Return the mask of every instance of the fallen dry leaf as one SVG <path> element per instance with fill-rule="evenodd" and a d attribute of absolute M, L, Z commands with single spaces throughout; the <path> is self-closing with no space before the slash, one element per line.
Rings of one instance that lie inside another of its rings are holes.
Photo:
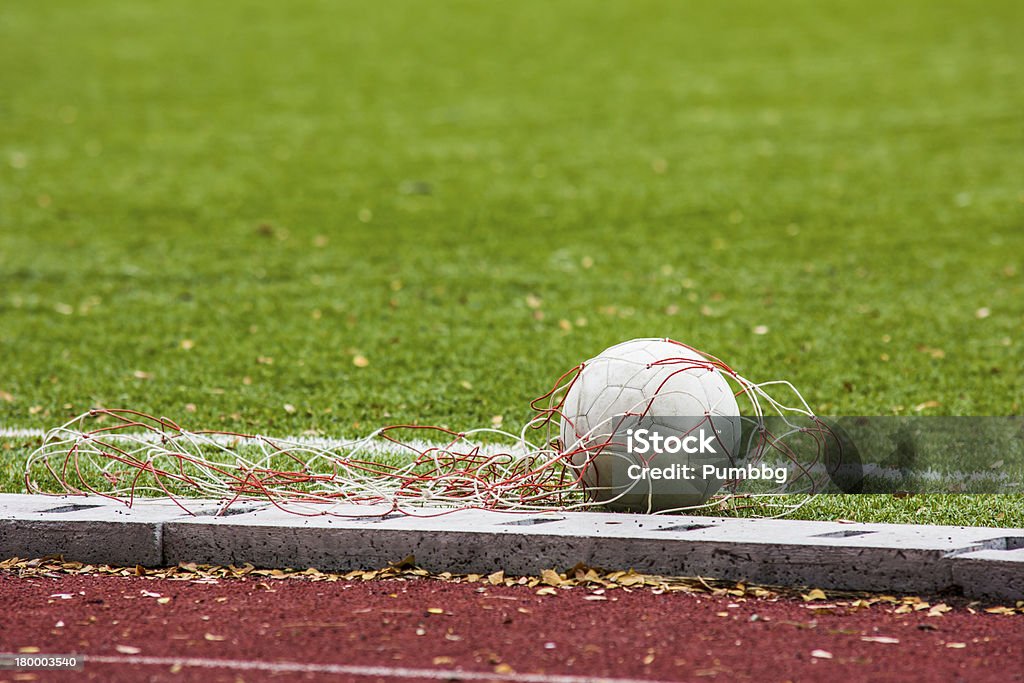
<path fill-rule="evenodd" d="M 816 649 L 811 652 L 811 657 L 815 658 L 826 659 L 832 659 L 834 655 L 830 652 L 825 650 L 820 649 Z"/>
<path fill-rule="evenodd" d="M 984 611 L 987 613 L 994 614 L 1011 615 L 1015 613 L 1015 609 L 1003 606 L 995 606 L 997 607 L 986 608 Z"/>
<path fill-rule="evenodd" d="M 557 586 L 562 585 L 563 581 L 559 573 L 551 569 L 546 569 L 541 572 L 541 581 L 550 586 Z"/>
<path fill-rule="evenodd" d="M 644 577 L 630 570 L 630 572 L 626 573 L 622 576 L 616 579 L 616 581 L 619 585 L 628 587 L 644 583 Z"/>
<path fill-rule="evenodd" d="M 824 591 L 820 589 L 813 589 L 806 593 L 801 596 L 805 602 L 817 600 L 826 600 L 827 597 Z"/>
<path fill-rule="evenodd" d="M 119 644 L 115 646 L 115 650 L 120 653 L 125 654 L 137 654 L 141 652 L 141 649 L 137 647 L 126 645 Z"/>

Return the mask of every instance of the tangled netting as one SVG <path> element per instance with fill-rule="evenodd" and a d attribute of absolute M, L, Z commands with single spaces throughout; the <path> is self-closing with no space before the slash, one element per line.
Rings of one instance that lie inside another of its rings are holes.
<path fill-rule="evenodd" d="M 166 496 L 187 512 L 195 512 L 197 499 L 217 499 L 223 515 L 236 503 L 258 501 L 298 515 L 378 516 L 391 513 L 431 516 L 468 508 L 515 512 L 582 509 L 598 505 L 588 492 L 584 474 L 601 449 L 583 439 L 565 445 L 556 436 L 566 394 L 588 364 L 584 362 L 562 375 L 550 390 L 530 403 L 535 416 L 516 434 L 492 427 L 459 432 L 436 426 L 396 425 L 381 428 L 361 438 L 340 441 L 317 438 L 286 439 L 224 431 L 190 430 L 172 420 L 127 409 L 94 409 L 47 433 L 42 446 L 29 456 L 26 467 L 26 488 L 33 493 L 98 495 L 130 504 L 139 496 Z M 813 493 L 822 485 L 822 457 L 798 458 L 787 442 L 796 434 L 823 443 L 829 429 L 816 418 L 797 390 L 787 381 L 750 382 L 717 358 L 673 341 L 679 346 L 687 368 L 701 367 L 723 373 L 743 408 L 743 419 L 754 424 L 744 445 L 746 462 L 786 462 L 801 482 L 786 484 L 786 493 Z M 735 509 L 772 490 L 737 494 L 738 481 L 727 481 L 718 493 L 701 506 L 720 510 Z M 788 502 L 758 514 L 783 514 L 794 507 Z M 785 391 L 795 405 L 786 405 L 768 392 Z M 765 417 L 776 416 L 783 429 L 770 429 Z"/>

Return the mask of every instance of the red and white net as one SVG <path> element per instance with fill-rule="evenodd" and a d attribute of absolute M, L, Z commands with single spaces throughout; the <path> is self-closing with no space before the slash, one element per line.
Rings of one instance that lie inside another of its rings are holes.
<path fill-rule="evenodd" d="M 436 426 L 391 425 L 355 439 L 291 438 L 189 428 L 174 421 L 128 409 L 94 409 L 49 432 L 26 464 L 25 479 L 28 492 L 61 495 L 97 495 L 130 504 L 140 496 L 168 497 L 187 512 L 195 511 L 197 499 L 217 499 L 224 510 L 241 501 L 264 501 L 283 511 L 300 515 L 379 516 L 388 512 L 427 517 L 468 508 L 513 512 L 589 509 L 599 506 L 587 492 L 586 471 L 602 451 L 584 439 L 566 445 L 556 438 L 566 394 L 588 363 L 582 363 L 561 376 L 551 389 L 530 404 L 534 414 L 518 433 L 490 427 L 459 432 Z M 680 344 L 687 366 L 719 371 L 729 380 L 745 418 L 755 422 L 744 456 L 752 464 L 766 459 L 786 463 L 806 481 L 786 485 L 786 493 L 814 493 L 821 487 L 822 458 L 797 458 L 787 442 L 794 435 L 825 441 L 828 428 L 818 421 L 798 391 L 788 381 L 750 382 L 717 358 Z M 736 495 L 738 481 L 727 481 L 718 493 L 702 505 L 683 509 L 708 508 L 723 512 L 755 506 L 757 515 L 783 514 L 793 508 L 792 502 L 777 504 L 755 500 L 764 493 Z M 764 426 L 767 414 L 781 418 L 784 429 L 772 431 Z"/>

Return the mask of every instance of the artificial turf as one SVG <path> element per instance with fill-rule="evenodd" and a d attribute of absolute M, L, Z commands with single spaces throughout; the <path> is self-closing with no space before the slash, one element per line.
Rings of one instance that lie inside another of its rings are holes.
<path fill-rule="evenodd" d="M 1018 37 L 1024 6 L 1016 2 L 807 3 L 803 2 L 398 2 L 76 3 L 56 1 L 7 6 L 0 29 L 0 427 L 50 427 L 93 406 L 131 407 L 206 428 L 351 435 L 391 422 L 441 423 L 459 429 L 491 424 L 496 415 L 513 428 L 530 418 L 528 404 L 566 369 L 623 338 L 667 335 L 716 354 L 752 380 L 790 379 L 819 414 L 1020 414 L 1024 393 L 1024 49 Z M 4 457 L 0 488 L 20 491 L 20 443 Z M 995 501 L 974 519 L 992 523 Z"/>

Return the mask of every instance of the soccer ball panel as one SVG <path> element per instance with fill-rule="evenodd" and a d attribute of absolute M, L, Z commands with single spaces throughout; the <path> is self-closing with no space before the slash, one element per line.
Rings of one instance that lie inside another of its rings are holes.
<path fill-rule="evenodd" d="M 608 442 L 623 414 L 648 415 L 654 420 L 660 433 L 685 436 L 697 426 L 715 430 L 718 439 L 717 454 L 659 454 L 646 460 L 651 466 L 725 464 L 737 457 L 740 437 L 737 418 L 740 414 L 733 393 L 722 372 L 709 361 L 690 349 L 664 340 L 640 339 L 615 345 L 586 363 L 564 401 L 561 434 L 563 447 L 573 451 L 572 463 L 581 468 L 582 479 L 591 497 L 613 509 L 643 512 L 686 507 L 701 504 L 717 491 L 723 482 L 701 479 L 686 481 L 634 481 L 625 476 L 629 465 L 638 464 L 638 456 L 628 453 L 623 444 Z M 683 422 L 677 418 L 695 418 Z"/>

